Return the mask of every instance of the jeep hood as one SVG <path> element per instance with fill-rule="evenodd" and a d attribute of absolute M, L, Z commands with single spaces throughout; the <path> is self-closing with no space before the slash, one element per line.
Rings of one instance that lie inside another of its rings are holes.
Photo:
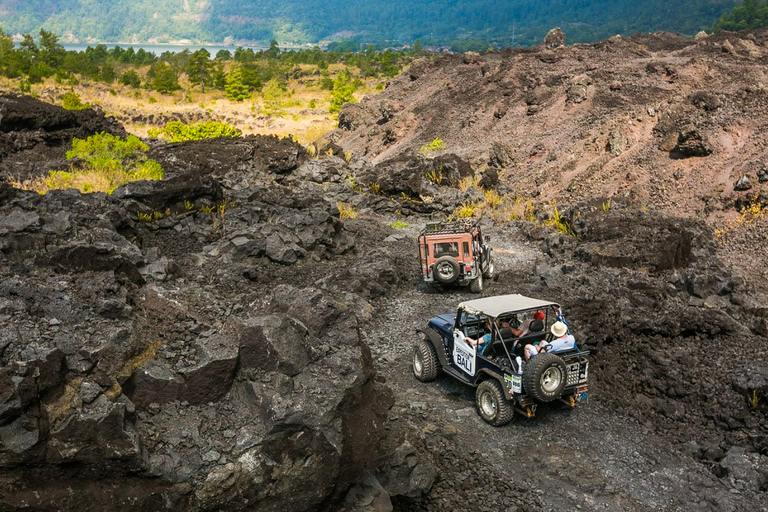
<path fill-rule="evenodd" d="M 456 313 L 448 313 L 440 315 L 431 318 L 428 322 L 428 326 L 444 334 L 450 335 L 452 331 L 455 324 Z"/>

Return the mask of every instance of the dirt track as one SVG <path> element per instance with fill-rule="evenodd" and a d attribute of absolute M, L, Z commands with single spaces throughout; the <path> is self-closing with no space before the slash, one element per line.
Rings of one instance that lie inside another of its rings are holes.
<path fill-rule="evenodd" d="M 712 465 L 702 464 L 685 452 L 685 443 L 698 439 L 683 425 L 669 433 L 659 433 L 651 417 L 644 423 L 616 406 L 615 397 L 609 399 L 598 361 L 622 357 L 606 349 L 593 358 L 589 403 L 573 409 L 557 403 L 540 407 L 533 420 L 517 415 L 511 424 L 497 429 L 484 423 L 475 411 L 474 390 L 442 374 L 435 383 L 420 383 L 412 376 L 410 346 L 417 330 L 432 316 L 450 311 L 461 301 L 476 298 L 464 287 L 439 292 L 413 281 L 395 296 L 377 301 L 376 321 L 364 334 L 388 386 L 395 390 L 394 423 L 415 434 L 442 471 L 434 488 L 426 498 L 399 502 L 398 510 L 458 510 L 469 504 L 479 510 L 494 510 L 511 504 L 525 510 L 616 510 L 639 511 L 664 510 L 767 510 L 763 494 L 741 493 L 717 478 L 710 470 Z M 534 274 L 534 267 L 547 257 L 533 243 L 514 242 L 526 236 L 515 230 L 487 231 L 498 244 L 497 259 L 502 277 L 488 286 L 483 295 L 516 293 L 520 290 L 504 271 L 515 268 L 515 275 Z M 415 229 L 409 229 L 409 238 L 399 242 L 404 251 L 414 243 Z M 574 332 L 579 336 L 578 323 Z"/>

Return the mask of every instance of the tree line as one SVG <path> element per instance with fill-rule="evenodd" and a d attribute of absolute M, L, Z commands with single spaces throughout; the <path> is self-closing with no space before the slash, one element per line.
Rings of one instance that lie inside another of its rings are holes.
<path fill-rule="evenodd" d="M 28 92 L 31 85 L 52 77 L 58 82 L 73 85 L 84 79 L 111 84 L 117 82 L 122 85 L 168 93 L 181 89 L 180 78 L 184 75 L 193 87 L 222 90 L 231 100 L 243 100 L 272 81 L 284 90 L 290 77 L 301 72 L 298 66 L 304 64 L 315 65 L 323 88 L 332 91 L 335 86 L 347 87 L 332 78 L 328 69 L 331 64 L 341 63 L 357 69 L 360 77 L 391 77 L 396 75 L 406 63 L 423 52 L 418 41 L 410 51 L 377 50 L 372 44 L 359 53 L 342 47 L 331 52 L 315 48 L 286 51 L 280 49 L 276 41 L 272 41 L 269 48 L 257 51 L 240 47 L 233 52 L 222 49 L 213 57 L 206 49 L 165 52 L 160 55 L 140 49 L 116 47 L 110 49 L 103 45 L 87 48 L 83 51 L 67 51 L 54 33 L 41 29 L 37 38 L 25 33 L 18 45 L 0 27 L 0 75 L 13 79 L 21 78 L 22 92 Z M 139 74 L 140 68 L 148 68 L 145 73 Z"/>
<path fill-rule="evenodd" d="M 742 4 L 738 6 L 718 19 L 713 28 L 714 33 L 725 30 L 731 31 L 735 31 L 758 28 L 768 26 L 768 0 L 745 0 Z"/>

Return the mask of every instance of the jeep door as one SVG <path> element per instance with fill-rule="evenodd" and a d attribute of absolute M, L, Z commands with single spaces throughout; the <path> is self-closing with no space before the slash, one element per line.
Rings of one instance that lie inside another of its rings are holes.
<path fill-rule="evenodd" d="M 457 314 L 456 321 L 456 325 L 454 328 L 453 343 L 451 349 L 451 357 L 452 363 L 466 378 L 474 377 L 477 369 L 477 352 L 475 347 L 467 342 L 465 338 L 471 338 L 476 339 L 480 332 L 480 325 L 481 319 L 460 309 Z"/>

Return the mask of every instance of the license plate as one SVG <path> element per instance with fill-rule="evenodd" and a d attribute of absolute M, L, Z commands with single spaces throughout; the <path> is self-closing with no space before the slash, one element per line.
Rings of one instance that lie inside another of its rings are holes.
<path fill-rule="evenodd" d="M 521 377 L 518 375 L 506 375 L 505 373 L 504 378 L 506 383 L 511 393 L 522 393 Z"/>

